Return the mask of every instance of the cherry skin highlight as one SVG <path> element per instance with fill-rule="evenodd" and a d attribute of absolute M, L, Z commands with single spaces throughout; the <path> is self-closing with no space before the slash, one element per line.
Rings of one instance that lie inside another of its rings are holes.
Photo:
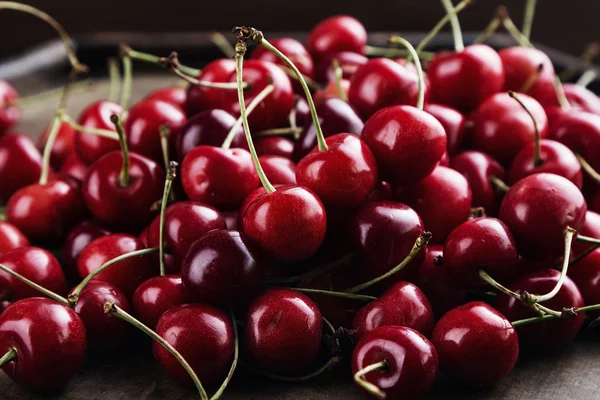
<path fill-rule="evenodd" d="M 29 246 L 29 241 L 18 228 L 8 222 L 0 221 L 0 255 L 10 250 L 19 248 Z"/>
<path fill-rule="evenodd" d="M 282 184 L 296 184 L 297 180 L 296 179 L 297 168 L 294 162 L 287 158 L 275 155 L 264 155 L 259 157 L 259 161 L 265 174 L 270 182 L 275 185 Z"/>

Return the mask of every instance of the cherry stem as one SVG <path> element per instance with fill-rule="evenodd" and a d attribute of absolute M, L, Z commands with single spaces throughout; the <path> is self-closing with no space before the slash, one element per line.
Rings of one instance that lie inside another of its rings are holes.
<path fill-rule="evenodd" d="M 69 304 L 73 307 L 75 306 L 79 298 L 80 294 L 90 281 L 96 277 L 100 274 L 106 269 L 119 262 L 127 259 L 135 257 L 139 257 L 154 253 L 159 252 L 159 248 L 149 248 L 134 251 L 116 257 L 108 261 L 95 270 L 91 273 L 78 284 L 67 298 Z"/>
<path fill-rule="evenodd" d="M 326 290 L 305 288 L 289 288 L 302 293 L 313 294 L 318 294 L 348 299 L 351 300 L 356 300 L 370 302 L 377 299 L 377 298 L 373 296 L 363 295 L 345 292 L 330 291 Z"/>
<path fill-rule="evenodd" d="M 88 72 L 88 66 L 79 62 L 74 50 L 71 39 L 63 27 L 52 17 L 48 14 L 38 9 L 28 5 L 16 2 L 0 1 L 0 9 L 9 9 L 26 13 L 34 16 L 48 23 L 59 35 L 65 47 L 69 61 L 73 69 L 79 72 Z"/>
<path fill-rule="evenodd" d="M 588 69 L 590 70 L 585 71 L 577 81 L 576 84 L 579 86 L 586 87 L 598 77 L 598 73 L 594 70 L 592 69 Z"/>
<path fill-rule="evenodd" d="M 494 176 L 490 176 L 490 182 L 495 189 L 501 192 L 505 193 L 509 191 L 510 190 L 510 186 L 508 186 L 505 182 L 498 178 Z"/>
<path fill-rule="evenodd" d="M 600 240 L 599 240 L 592 246 L 591 246 L 583 252 L 576 257 L 570 261 L 570 267 L 577 263 L 599 248 L 600 248 Z M 577 235 L 576 240 L 580 239 Z"/>
<path fill-rule="evenodd" d="M 226 389 L 233 376 L 238 364 L 239 358 L 239 337 L 237 323 L 233 311 L 229 312 L 232 325 L 233 335 L 234 349 L 234 353 L 232 363 L 229 371 L 225 379 L 217 391 L 209 400 L 218 400 L 222 395 Z"/>
<path fill-rule="evenodd" d="M 403 261 L 395 267 L 390 270 L 386 273 L 376 278 L 364 283 L 345 290 L 343 292 L 352 293 L 357 293 L 362 291 L 392 276 L 400 271 L 410 263 L 424 246 L 426 246 L 433 235 L 429 232 L 425 232 L 418 237 L 409 253 Z"/>
<path fill-rule="evenodd" d="M 87 134 L 91 134 L 111 139 L 115 140 L 119 140 L 119 136 L 116 132 L 109 130 L 92 128 L 81 125 L 71 117 L 68 114 L 64 113 L 61 118 L 61 120 L 77 130 Z"/>
<path fill-rule="evenodd" d="M 520 46 L 525 47 L 534 47 L 527 37 L 525 37 L 521 31 L 517 27 L 512 20 L 508 14 L 508 12 L 504 6 L 499 6 L 499 15 L 501 15 L 502 21 L 504 27 L 513 38 L 518 42 Z"/>
<path fill-rule="evenodd" d="M 455 51 L 459 52 L 460 51 L 464 50 L 464 44 L 462 36 L 462 32 L 456 11 L 451 1 L 452 0 L 441 0 L 444 7 L 449 18 L 452 29 Z"/>
<path fill-rule="evenodd" d="M 126 54 L 135 60 L 158 65 L 165 68 L 165 57 L 160 57 L 147 53 L 140 52 L 132 49 L 132 48 L 125 44 L 121 44 L 121 54 Z M 196 77 L 201 73 L 201 70 L 179 64 L 178 69 L 185 74 Z"/>
<path fill-rule="evenodd" d="M 594 238 L 591 237 L 578 234 L 576 237 L 576 240 L 581 242 L 593 244 L 598 245 L 600 245 L 600 239 Z"/>
<path fill-rule="evenodd" d="M 233 58 L 235 55 L 235 49 L 231 43 L 223 33 L 219 32 L 213 32 L 210 36 L 212 43 L 220 49 L 227 58 Z"/>
<path fill-rule="evenodd" d="M 562 312 L 558 312 L 558 315 L 554 314 L 546 314 L 542 316 L 529 318 L 515 321 L 510 323 L 515 327 L 544 321 L 549 319 L 566 318 L 575 317 L 578 313 L 583 312 L 595 311 L 600 310 L 600 304 L 586 306 L 574 309 L 566 309 Z"/>
<path fill-rule="evenodd" d="M 299 282 L 328 272 L 335 269 L 356 258 L 357 253 L 351 253 L 339 259 L 334 261 L 317 267 L 305 273 L 300 275 L 276 279 L 266 281 L 267 284 L 286 284 Z"/>
<path fill-rule="evenodd" d="M 321 375 L 332 368 L 338 364 L 342 361 L 342 357 L 338 356 L 332 356 L 324 365 L 314 372 L 307 375 L 295 377 L 291 376 L 284 376 L 270 373 L 265 371 L 259 370 L 257 368 L 242 364 L 245 368 L 253 372 L 272 379 L 280 381 L 289 382 L 299 382 L 308 381 L 313 379 Z"/>
<path fill-rule="evenodd" d="M 269 95 L 273 92 L 275 88 L 274 84 L 271 83 L 265 87 L 259 94 L 255 96 L 249 104 L 246 110 L 246 117 L 251 114 L 254 109 Z M 239 128 L 243 123 L 243 119 L 241 114 L 228 133 L 221 147 L 225 149 L 229 149 L 236 135 Z"/>
<path fill-rule="evenodd" d="M 50 167 L 50 160 L 51 156 L 52 148 L 58 135 L 60 128 L 61 120 L 61 116 L 62 110 L 59 110 L 54 118 L 53 118 L 48 136 L 47 137 L 43 152 L 42 161 L 41 174 L 40 172 L 39 183 L 40 185 L 44 185 L 48 182 L 48 178 Z"/>
<path fill-rule="evenodd" d="M 483 270 L 479 270 L 478 274 L 479 274 L 480 278 L 482 279 L 491 286 L 497 290 L 507 295 L 517 299 L 521 299 L 521 295 L 507 288 L 501 284 L 491 277 L 488 273 Z"/>
<path fill-rule="evenodd" d="M 537 0 L 527 0 L 524 15 L 524 20 L 522 28 L 522 32 L 523 36 L 529 40 L 531 35 L 532 28 Z"/>
<path fill-rule="evenodd" d="M 247 48 L 246 44 L 242 41 L 238 41 L 235 48 L 236 52 L 235 58 L 236 62 L 236 79 L 238 87 L 237 91 L 240 108 L 240 114 L 245 135 L 253 162 L 257 171 L 257 173 L 262 184 L 268 194 L 275 192 L 275 187 L 271 184 L 263 170 L 257 155 L 253 142 L 246 114 L 246 110 L 242 83 L 243 71 L 243 61 Z"/>
<path fill-rule="evenodd" d="M 6 208 L 4 207 L 0 207 L 0 221 L 6 221 Z"/>
<path fill-rule="evenodd" d="M 159 224 L 159 240 L 160 276 L 165 276 L 165 265 L 164 242 L 164 235 L 165 213 L 173 181 L 176 176 L 176 170 L 178 163 L 171 161 L 168 166 L 166 178 L 162 200 L 161 204 Z"/>
<path fill-rule="evenodd" d="M 591 178 L 597 183 L 600 184 L 600 174 L 596 171 L 594 169 L 580 154 L 576 153 L 575 155 L 580 164 L 582 168 L 588 175 Z"/>
<path fill-rule="evenodd" d="M 416 106 L 419 110 L 423 110 L 424 102 L 424 93 L 425 89 L 423 73 L 422 67 L 417 53 L 412 45 L 405 39 L 399 36 L 394 35 L 390 37 L 389 41 L 393 43 L 398 43 L 403 45 L 409 52 L 412 56 L 415 65 L 417 70 L 418 82 L 418 97 Z"/>
<path fill-rule="evenodd" d="M 130 56 L 125 52 L 121 52 L 121 59 L 123 66 L 123 79 L 122 83 L 120 100 L 121 112 L 121 116 L 127 110 L 129 103 L 131 95 L 132 89 L 132 60 Z"/>
<path fill-rule="evenodd" d="M 119 177 L 119 183 L 121 187 L 127 187 L 130 182 L 129 168 L 130 160 L 126 137 L 124 133 L 121 121 L 117 114 L 112 114 L 110 118 L 112 123 L 114 124 L 117 132 L 121 148 L 123 160 L 122 167 Z"/>
<path fill-rule="evenodd" d="M 356 372 L 353 376 L 355 382 L 365 390 L 372 395 L 379 399 L 385 399 L 387 396 L 380 388 L 364 379 L 364 375 L 374 371 L 384 371 L 388 368 L 388 364 L 386 360 L 382 360 L 382 361 L 369 365 Z"/>
<path fill-rule="evenodd" d="M 365 50 L 366 54 L 370 56 L 377 56 L 390 58 L 395 57 L 407 57 L 411 54 L 407 50 L 401 49 L 394 49 L 389 47 L 383 48 L 372 46 L 366 45 Z M 418 54 L 422 60 L 431 60 L 436 54 L 435 52 L 425 51 L 419 51 Z"/>
<path fill-rule="evenodd" d="M 555 77 L 554 81 L 554 85 L 557 97 L 558 102 L 562 110 L 570 110 L 571 106 L 565 94 L 564 89 L 562 83 L 558 77 Z"/>
<path fill-rule="evenodd" d="M 535 133 L 534 140 L 535 147 L 534 148 L 534 154 L 533 163 L 536 168 L 542 165 L 543 161 L 541 155 L 541 143 L 540 145 L 541 138 L 539 128 L 536 120 L 532 113 L 515 92 L 509 91 L 508 93 L 510 97 L 517 101 L 522 108 L 524 109 L 531 119 L 533 124 Z"/>
<path fill-rule="evenodd" d="M 8 350 L 0 359 L 0 368 L 4 367 L 8 363 L 17 361 L 17 354 L 16 350 L 12 347 L 8 349 Z"/>
<path fill-rule="evenodd" d="M 69 306 L 67 299 L 49 290 L 19 274 L 10 269 L 4 265 L 0 264 L 0 270 L 8 274 L 30 287 L 38 291 L 47 297 L 60 303 L 66 306 Z"/>
<path fill-rule="evenodd" d="M 592 42 L 586 46 L 582 54 L 579 56 L 580 64 L 588 64 L 592 62 L 595 57 L 600 53 L 600 43 L 596 42 Z M 564 70 L 558 75 L 561 81 L 565 82 L 570 80 L 580 71 L 580 67 L 576 66 Z"/>
<path fill-rule="evenodd" d="M 295 136 L 301 133 L 302 129 L 297 127 L 296 128 L 290 127 L 286 128 L 277 128 L 264 130 L 259 132 L 254 135 L 257 137 L 280 136 Z"/>
<path fill-rule="evenodd" d="M 528 93 L 535 83 L 539 77 L 544 68 L 544 64 L 540 63 L 536 69 L 527 79 L 521 87 L 519 91 L 519 92 L 524 93 Z"/>
<path fill-rule="evenodd" d="M 489 39 L 502 25 L 503 18 L 497 14 L 488 24 L 479 36 L 477 36 L 473 43 L 478 44 L 483 43 Z"/>
<path fill-rule="evenodd" d="M 162 346 L 174 356 L 190 376 L 198 391 L 202 400 L 208 400 L 208 397 L 198 377 L 191 367 L 181 354 L 171 345 L 157 333 L 111 302 L 106 302 L 104 305 L 104 312 L 109 313 L 127 322 L 146 334 Z"/>
<path fill-rule="evenodd" d="M 338 94 L 341 100 L 348 101 L 348 99 L 345 90 L 344 90 L 342 85 L 343 75 L 343 71 L 337 59 L 334 58 L 332 61 L 332 67 L 334 71 L 334 75 L 335 83 Z"/>
<path fill-rule="evenodd" d="M 469 218 L 479 218 L 484 217 L 486 216 L 486 212 L 485 207 L 473 207 L 470 209 Z"/>
<path fill-rule="evenodd" d="M 168 171 L 170 166 L 169 147 L 169 143 L 168 139 L 171 132 L 170 126 L 168 124 L 164 124 L 159 127 L 159 133 L 160 139 L 161 149 L 165 170 Z"/>
<path fill-rule="evenodd" d="M 288 117 L 290 126 L 293 130 L 298 128 L 297 123 L 297 113 L 298 97 L 296 97 L 294 101 L 294 105 Z"/>
<path fill-rule="evenodd" d="M 119 91 L 121 84 L 121 80 L 119 66 L 117 60 L 113 57 L 108 59 L 107 63 L 109 75 L 109 90 L 108 101 L 114 102 L 118 99 Z"/>

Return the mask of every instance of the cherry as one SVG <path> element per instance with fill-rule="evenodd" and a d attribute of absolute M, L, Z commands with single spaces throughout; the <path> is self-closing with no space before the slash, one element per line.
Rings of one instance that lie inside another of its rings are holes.
<path fill-rule="evenodd" d="M 85 355 L 86 341 L 86 332 L 84 324 L 74 311 L 52 300 L 38 297 L 19 301 L 4 310 L 0 316 L 0 342 L 2 346 L 1 353 L 10 354 L 7 359 L 3 359 L 2 366 L 5 373 L 18 384 L 29 390 L 37 392 L 52 392 L 65 386 L 68 382 L 82 367 Z"/>
<path fill-rule="evenodd" d="M 181 276 L 179 275 L 165 275 L 153 277 L 141 283 L 133 294 L 131 302 L 136 315 L 145 325 L 154 328 L 162 314 L 173 307 L 178 306 L 187 302 L 187 298 L 185 294 Z"/>
<path fill-rule="evenodd" d="M 181 87 L 165 87 L 153 91 L 144 97 L 142 101 L 154 100 L 158 100 L 166 102 L 178 107 L 184 111 L 187 99 L 186 89 Z"/>
<path fill-rule="evenodd" d="M 466 130 L 465 124 L 467 119 L 458 111 L 448 106 L 439 104 L 429 103 L 424 105 L 424 111 L 434 116 L 442 125 L 446 133 L 447 141 L 447 150 L 450 155 L 453 155 L 457 153 L 464 139 Z"/>
<path fill-rule="evenodd" d="M 296 165 L 294 162 L 287 158 L 275 155 L 266 155 L 258 157 L 265 174 L 270 181 L 274 184 L 296 184 L 296 177 L 297 171 Z"/>
<path fill-rule="evenodd" d="M 325 137 L 344 132 L 359 135 L 363 129 L 364 123 L 353 108 L 346 102 L 340 99 L 330 98 L 323 100 L 315 106 L 318 114 L 321 128 Z M 293 160 L 298 162 L 317 146 L 316 128 L 312 121 L 306 124 L 299 137 L 294 148 L 293 156 Z"/>
<path fill-rule="evenodd" d="M 352 355 L 352 370 L 356 382 L 364 388 L 366 382 L 376 387 L 366 390 L 371 393 L 376 392 L 378 398 L 421 398 L 430 390 L 438 373 L 439 360 L 436 350 L 429 340 L 413 329 L 402 326 L 382 326 L 367 334 L 357 343 Z M 368 369 L 371 365 L 374 369 Z"/>
<path fill-rule="evenodd" d="M 114 150 L 119 149 L 119 142 L 109 138 L 77 131 L 75 135 L 75 150 L 81 161 L 88 165 L 93 163 L 104 155 Z M 110 101 L 98 101 L 88 106 L 79 116 L 78 123 L 84 127 L 89 128 L 108 130 L 116 131 L 111 121 L 111 115 L 116 114 L 120 114 L 122 110 L 120 105 Z"/>
<path fill-rule="evenodd" d="M 77 268 L 81 277 L 85 278 L 105 263 L 119 256 L 138 250 L 144 249 L 145 247 L 140 240 L 130 235 L 122 234 L 109 234 L 95 239 L 82 250 L 77 261 Z M 158 264 L 154 255 L 144 255 L 144 256 L 129 258 L 118 262 L 102 272 L 93 279 L 97 280 L 111 283 L 129 297 L 142 282 L 158 274 Z"/>
<path fill-rule="evenodd" d="M 443 243 L 452 230 L 468 219 L 472 203 L 472 194 L 467 180 L 459 173 L 452 169 L 440 166 L 434 169 L 432 173 L 421 181 L 413 185 L 398 189 L 395 195 L 395 199 L 413 208 L 420 216 L 426 229 L 432 233 L 434 243 Z"/>
<path fill-rule="evenodd" d="M 582 110 L 588 112 L 596 114 L 600 114 L 600 98 L 593 92 L 582 85 L 567 83 L 562 86 L 566 97 L 571 106 Z"/>
<path fill-rule="evenodd" d="M 149 158 L 158 163 L 163 163 L 163 158 L 160 137 L 160 130 L 161 126 L 165 125 L 169 127 L 169 132 L 168 141 L 170 149 L 174 149 L 176 141 L 179 131 L 186 121 L 186 117 L 182 110 L 176 106 L 161 100 L 147 100 L 139 103 L 129 109 L 123 127 L 127 135 L 128 146 L 131 151 Z"/>
<path fill-rule="evenodd" d="M 310 108 L 309 108 L 307 100 L 303 97 L 295 97 L 295 109 L 294 107 L 296 124 L 299 126 L 305 126 L 309 120 L 311 120 Z"/>
<path fill-rule="evenodd" d="M 5 80 L 0 80 L 0 135 L 4 133 L 14 126 L 20 120 L 21 112 L 17 105 L 18 103 L 19 96 L 15 89 Z"/>
<path fill-rule="evenodd" d="M 65 277 L 60 265 L 54 256 L 46 250 L 35 247 L 22 247 L 4 252 L 0 257 L 0 264 L 22 276 L 47 289 L 55 293 L 62 295 L 66 294 L 66 284 Z M 40 296 L 39 292 L 12 276 L 4 272 L 0 272 L 0 290 L 5 298 L 15 301 L 27 298 Z"/>
<path fill-rule="evenodd" d="M 66 176 L 70 177 L 80 182 L 84 181 L 87 171 L 87 167 L 79 158 L 79 157 L 75 151 L 67 154 L 63 162 L 59 171 L 60 174 Z"/>
<path fill-rule="evenodd" d="M 593 211 L 588 210 L 585 215 L 585 221 L 583 227 L 577 232 L 581 235 L 594 238 L 600 238 L 600 214 Z M 575 255 L 582 253 L 591 246 L 589 243 L 574 241 L 572 244 L 573 251 Z"/>
<path fill-rule="evenodd" d="M 600 292 L 599 288 L 600 280 L 600 250 L 596 249 L 578 262 L 571 265 L 568 271 L 568 275 L 576 285 L 580 291 L 587 305 L 600 304 Z M 598 312 L 594 312 L 590 314 L 594 317 L 598 317 Z"/>
<path fill-rule="evenodd" d="M 339 87 L 337 82 L 333 81 L 329 82 L 323 89 L 318 90 L 315 94 L 314 98 L 315 102 L 320 102 L 327 98 L 338 98 L 344 100 L 348 98 L 350 87 L 350 81 L 346 79 L 342 79 L 339 83 Z"/>
<path fill-rule="evenodd" d="M 299 184 L 309 188 L 314 191 L 326 207 L 338 207 L 348 209 L 354 208 L 362 204 L 374 188 L 377 182 L 377 167 L 375 158 L 367 145 L 357 136 L 345 133 L 340 133 L 326 138 L 327 150 L 316 148 L 299 162 L 296 172 L 296 178 Z"/>
<path fill-rule="evenodd" d="M 315 71 L 315 78 L 321 82 L 331 82 L 335 80 L 335 72 L 333 66 L 332 67 L 333 60 L 336 60 L 342 70 L 342 78 L 345 80 L 349 80 L 360 66 L 367 63 L 368 59 L 364 55 L 350 51 L 341 51 L 341 52 L 324 55 L 322 59 L 316 64 Z"/>
<path fill-rule="evenodd" d="M 536 166 L 534 161 L 535 147 L 535 143 L 532 143 L 522 148 L 512 162 L 509 172 L 509 183 L 512 184 L 527 176 L 537 173 L 551 173 L 565 177 L 581 189 L 583 182 L 582 168 L 574 153 L 567 147 L 559 142 L 553 140 L 543 139 L 539 142 L 542 165 Z"/>
<path fill-rule="evenodd" d="M 505 75 L 505 80 L 504 89 L 519 92 L 524 92 L 543 104 L 545 100 L 552 97 L 556 100 L 556 95 L 554 85 L 555 73 L 553 65 L 549 57 L 541 51 L 532 47 L 516 46 L 501 49 L 498 53 L 502 62 Z M 541 64 L 542 70 L 539 70 Z"/>
<path fill-rule="evenodd" d="M 184 191 L 191 200 L 203 202 L 214 206 L 220 209 L 234 209 L 239 207 L 248 194 L 259 185 L 259 179 L 249 152 L 243 149 L 224 149 L 216 147 L 202 145 L 195 148 L 187 154 L 183 161 L 181 169 L 181 178 Z"/>
<path fill-rule="evenodd" d="M 475 207 L 483 207 L 489 215 L 497 215 L 500 204 L 500 199 L 497 191 L 491 181 L 492 176 L 504 182 L 506 177 L 506 172 L 501 165 L 487 154 L 477 151 L 467 151 L 457 155 L 451 159 L 450 166 L 455 170 L 462 174 L 466 179 L 472 192 L 472 205 Z"/>
<path fill-rule="evenodd" d="M 188 117 L 191 117 L 202 111 L 212 109 L 217 109 L 221 108 L 222 100 L 222 89 L 205 87 L 196 85 L 190 85 L 187 91 L 187 97 L 185 105 L 185 111 Z M 235 71 L 235 62 L 230 59 L 218 59 L 211 62 L 204 67 L 197 79 L 206 82 L 224 82 L 228 81 L 230 74 Z"/>
<path fill-rule="evenodd" d="M 23 247 L 29 246 L 29 241 L 17 227 L 7 222 L 0 221 L 0 255 L 7 251 Z"/>
<path fill-rule="evenodd" d="M 249 305 L 246 317 L 244 341 L 247 353 L 256 366 L 267 372 L 275 372 L 279 374 L 290 374 L 302 372 L 315 360 L 321 347 L 322 316 L 316 304 L 306 296 L 296 291 L 285 289 L 267 289 L 264 293 L 253 300 Z"/>
<path fill-rule="evenodd" d="M 392 200 L 392 189 L 390 184 L 386 182 L 382 181 L 378 181 L 375 186 L 372 192 L 370 193 L 365 202 L 372 202 L 388 200 Z"/>
<path fill-rule="evenodd" d="M 515 274 L 519 256 L 513 236 L 506 224 L 495 218 L 482 217 L 472 219 L 464 222 L 452 231 L 445 241 L 443 252 L 443 262 L 451 277 L 458 283 L 467 287 L 480 286 L 485 283 L 479 277 L 478 270 L 483 269 L 495 278 L 500 280 Z"/>
<path fill-rule="evenodd" d="M 519 341 L 523 348 L 546 351 L 563 347 L 572 341 L 583 326 L 585 314 L 581 313 L 574 317 L 543 321 L 518 327 Z M 512 281 L 507 288 L 518 293 L 524 291 L 535 294 L 542 294 L 550 292 L 557 285 L 561 272 L 548 268 L 544 268 L 521 276 Z M 584 306 L 584 300 L 575 283 L 567 276 L 558 293 L 551 299 L 542 304 L 551 309 L 561 311 L 565 308 L 578 308 Z M 533 310 L 514 297 L 502 293 L 497 296 L 496 308 L 507 318 L 513 321 L 537 316 Z"/>
<path fill-rule="evenodd" d="M 62 260 L 65 273 L 70 277 L 78 277 L 77 265 L 77 261 L 82 250 L 91 242 L 96 238 L 113 233 L 96 220 L 84 220 L 75 226 L 70 232 L 65 240 L 62 251 Z"/>
<path fill-rule="evenodd" d="M 329 54 L 345 51 L 364 54 L 367 41 L 367 32 L 363 25 L 356 18 L 346 15 L 336 15 L 322 21 L 313 28 L 309 34 L 307 41 L 307 46 L 308 50 L 317 61 L 325 57 Z"/>
<path fill-rule="evenodd" d="M 156 332 L 182 355 L 188 362 L 203 384 L 211 385 L 224 376 L 233 357 L 233 330 L 227 314 L 220 310 L 210 306 L 201 304 L 188 304 L 174 307 L 168 310 L 160 317 L 156 326 Z M 167 375 L 176 380 L 185 384 L 191 384 L 190 376 L 173 356 L 157 342 L 153 342 L 153 351 Z"/>
<path fill-rule="evenodd" d="M 519 354 L 519 341 L 515 329 L 507 319 L 499 312 L 487 304 L 480 302 L 469 302 L 446 313 L 435 326 L 432 336 L 432 342 L 438 352 L 442 371 L 455 379 L 470 385 L 491 385 L 501 380 L 514 368 Z"/>
<path fill-rule="evenodd" d="M 424 293 L 416 286 L 407 282 L 398 282 L 390 287 L 378 298 L 359 310 L 353 320 L 353 328 L 356 332 L 355 336 L 359 339 L 381 326 L 385 326 L 392 325 L 409 327 L 428 337 L 433 329 L 434 323 L 433 312 L 431 306 Z"/>
<path fill-rule="evenodd" d="M 353 244 L 358 247 L 362 262 L 363 274 L 365 278 L 371 279 L 382 275 L 396 266 L 406 258 L 418 237 L 424 233 L 423 223 L 417 213 L 412 209 L 404 204 L 388 201 L 379 201 L 366 204 L 358 210 L 351 224 L 350 232 Z M 394 281 L 405 280 L 409 281 L 425 258 L 425 251 L 420 251 L 415 258 L 409 265 L 394 276 Z"/>
<path fill-rule="evenodd" d="M 290 159 L 292 158 L 292 154 L 294 150 L 294 142 L 291 140 L 283 137 L 275 136 L 270 137 L 262 137 L 255 141 L 255 147 L 258 155 L 263 156 L 267 155 L 284 157 Z"/>
<path fill-rule="evenodd" d="M 75 136 L 76 132 L 73 127 L 65 122 L 60 122 L 59 129 L 56 138 L 52 147 L 50 162 L 53 167 L 59 170 L 70 154 L 73 153 L 74 149 Z M 41 152 L 47 141 L 50 130 L 50 128 L 46 128 L 38 140 L 37 145 Z"/>
<path fill-rule="evenodd" d="M 19 189 L 33 183 L 37 182 L 40 176 L 42 167 L 42 156 L 35 146 L 31 139 L 24 135 L 20 134 L 6 134 L 0 138 L 0 203 L 5 203 Z"/>
<path fill-rule="evenodd" d="M 584 225 L 587 208 L 583 196 L 577 187 L 567 179 L 557 175 L 545 173 L 538 173 L 524 178 L 513 185 L 506 194 L 500 208 L 499 218 L 509 227 L 515 238 L 518 247 L 519 253 L 526 257 L 553 260 L 561 255 L 564 245 L 563 230 L 568 226 L 578 231 Z"/>
<path fill-rule="evenodd" d="M 596 171 L 600 170 L 600 162 L 597 155 L 600 150 L 600 116 L 595 114 L 577 110 L 562 113 L 564 114 L 555 122 L 552 134 L 552 138 L 562 143 L 571 149 L 575 153 L 581 155 Z"/>

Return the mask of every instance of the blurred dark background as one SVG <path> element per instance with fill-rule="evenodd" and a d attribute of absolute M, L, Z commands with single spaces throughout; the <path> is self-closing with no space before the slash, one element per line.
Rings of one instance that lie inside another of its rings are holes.
<path fill-rule="evenodd" d="M 228 31 L 232 26 L 242 24 L 251 25 L 265 31 L 307 31 L 320 20 L 328 16 L 343 13 L 352 15 L 361 20 L 369 31 L 426 31 L 445 14 L 439 0 L 299 0 L 294 1 L 274 0 L 100 0 L 29 0 L 24 3 L 38 7 L 54 16 L 72 36 L 103 32 L 184 32 L 217 30 Z M 587 43 L 600 40 L 600 0 L 539 0 L 532 36 L 533 40 L 573 54 L 579 54 Z M 3 10 L 0 14 L 0 29 L 3 39 L 0 48 L 0 57 L 16 54 L 27 47 L 55 36 L 52 30 L 42 22 L 20 13 Z M 492 17 L 498 5 L 505 4 L 516 24 L 520 27 L 525 0 L 477 0 L 460 14 L 463 31 L 477 31 L 483 29 Z"/>

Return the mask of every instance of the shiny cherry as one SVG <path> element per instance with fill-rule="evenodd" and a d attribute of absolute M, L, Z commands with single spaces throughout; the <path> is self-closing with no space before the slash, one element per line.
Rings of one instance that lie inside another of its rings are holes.
<path fill-rule="evenodd" d="M 600 115 L 577 110 L 571 110 L 567 113 L 564 113 L 556 122 L 551 133 L 551 138 L 560 142 L 567 146 L 575 153 L 580 155 L 589 162 L 596 171 L 600 171 L 600 158 L 597 157 L 600 151 Z"/>
<path fill-rule="evenodd" d="M 271 183 L 275 185 L 280 184 L 296 184 L 297 180 L 296 179 L 297 168 L 295 163 L 288 158 L 275 155 L 264 155 L 259 157 L 259 161 L 267 177 Z"/>
<path fill-rule="evenodd" d="M 324 55 L 324 57 L 315 65 L 315 78 L 321 82 L 330 82 L 335 81 L 335 72 L 332 64 L 334 59 L 338 62 L 342 71 L 342 78 L 349 81 L 358 68 L 360 66 L 367 63 L 368 59 L 362 54 L 349 51 L 341 51 L 341 52 Z"/>
<path fill-rule="evenodd" d="M 22 134 L 6 134 L 0 138 L 0 203 L 6 203 L 15 192 L 21 188 L 38 181 L 40 176 L 42 163 L 42 156 L 30 138 Z"/>
<path fill-rule="evenodd" d="M 343 51 L 348 51 L 361 54 L 364 54 L 367 41 L 367 32 L 363 25 L 356 18 L 346 15 L 336 15 L 322 21 L 313 28 L 310 32 L 307 41 L 307 46 L 308 50 L 316 60 L 320 60 L 329 54 L 336 53 Z"/>
<path fill-rule="evenodd" d="M 290 159 L 292 158 L 292 154 L 294 150 L 294 142 L 291 140 L 283 137 L 277 136 L 270 136 L 266 137 L 261 137 L 254 141 L 255 148 L 259 156 L 269 155 L 273 155 L 283 157 Z"/>
<path fill-rule="evenodd" d="M 150 93 L 146 95 L 142 101 L 151 100 L 160 100 L 171 104 L 177 107 L 184 111 L 187 98 L 186 89 L 182 87 L 166 87 L 155 90 Z"/>
<path fill-rule="evenodd" d="M 75 151 L 67 154 L 60 168 L 59 173 L 62 175 L 70 177 L 80 182 L 84 181 L 87 171 L 87 166 L 81 161 L 79 157 Z"/>
<path fill-rule="evenodd" d="M 446 144 L 449 155 L 453 155 L 457 153 L 464 139 L 466 130 L 465 126 L 466 120 L 464 116 L 458 111 L 448 106 L 439 104 L 429 103 L 424 105 L 424 111 L 434 116 L 442 125 L 446 133 L 447 140 L 447 144 Z"/>
<path fill-rule="evenodd" d="M 596 249 L 578 262 L 570 266 L 568 271 L 568 275 L 576 285 L 580 291 L 584 299 L 585 304 L 588 305 L 600 304 L 600 250 Z M 588 313 L 595 317 L 596 317 L 600 314 L 596 311 Z"/>
<path fill-rule="evenodd" d="M 19 95 L 13 87 L 5 80 L 0 80 L 0 135 L 5 133 L 19 121 L 21 117 L 21 112 L 18 106 Z"/>
<path fill-rule="evenodd" d="M 596 114 L 600 114 L 600 98 L 593 92 L 584 86 L 570 83 L 567 83 L 562 86 L 566 97 L 571 106 L 582 110 L 588 112 Z"/>
<path fill-rule="evenodd" d="M 185 106 L 185 111 L 188 117 L 192 117 L 198 113 L 205 110 L 222 108 L 222 89 L 214 88 L 209 88 L 197 85 L 190 85 L 187 90 L 187 96 Z M 235 61 L 232 59 L 218 59 L 211 62 L 204 67 L 197 79 L 206 82 L 224 82 L 228 81 L 231 74 L 235 72 Z"/>
<path fill-rule="evenodd" d="M 188 302 L 186 297 L 182 280 L 181 275 L 166 275 L 153 277 L 141 283 L 134 293 L 131 300 L 131 304 L 135 314 L 138 319 L 147 326 L 154 329 L 161 315 L 168 310 L 174 307 Z"/>
<path fill-rule="evenodd" d="M 525 93 L 542 103 L 548 98 L 552 97 L 556 98 L 554 86 L 555 73 L 553 64 L 548 56 L 540 50 L 531 47 L 517 46 L 503 48 L 498 53 L 503 65 L 505 76 L 505 80 L 504 89 L 521 92 L 526 89 Z M 543 65 L 542 70 L 538 72 L 539 65 Z M 529 81 L 534 77 L 536 77 L 532 83 Z"/>
<path fill-rule="evenodd" d="M 29 246 L 29 241 L 21 231 L 14 225 L 4 221 L 0 221 L 0 255 L 7 251 L 18 248 Z"/>
<path fill-rule="evenodd" d="M 77 131 L 75 135 L 75 150 L 81 160 L 88 166 L 109 152 L 120 149 L 119 142 L 109 138 Z M 115 131 L 114 126 L 110 119 L 111 115 L 116 114 L 120 114 L 122 110 L 119 104 L 109 101 L 99 101 L 93 103 L 83 110 L 78 119 L 78 123 L 84 127 L 91 128 Z"/>
<path fill-rule="evenodd" d="M 50 162 L 53 167 L 57 169 L 61 168 L 61 167 L 68 155 L 74 151 L 75 134 L 76 130 L 70 125 L 65 122 L 61 122 L 58 129 L 59 129 L 52 148 L 51 151 Z M 37 143 L 40 150 L 42 152 L 47 140 L 50 128 L 46 128 L 46 129 L 39 138 Z"/>
<path fill-rule="evenodd" d="M 600 214 L 594 211 L 588 210 L 585 216 L 585 221 L 583 227 L 577 232 L 581 235 L 590 237 L 595 238 L 600 238 Z M 591 244 L 577 241 L 572 241 L 572 248 L 575 256 L 583 252 L 591 246 Z"/>
<path fill-rule="evenodd" d="M 61 259 L 63 263 L 63 268 L 66 274 L 71 278 L 78 277 L 77 261 L 82 250 L 91 242 L 96 238 L 113 233 L 97 220 L 84 220 L 75 226 L 70 232 L 64 242 Z"/>

